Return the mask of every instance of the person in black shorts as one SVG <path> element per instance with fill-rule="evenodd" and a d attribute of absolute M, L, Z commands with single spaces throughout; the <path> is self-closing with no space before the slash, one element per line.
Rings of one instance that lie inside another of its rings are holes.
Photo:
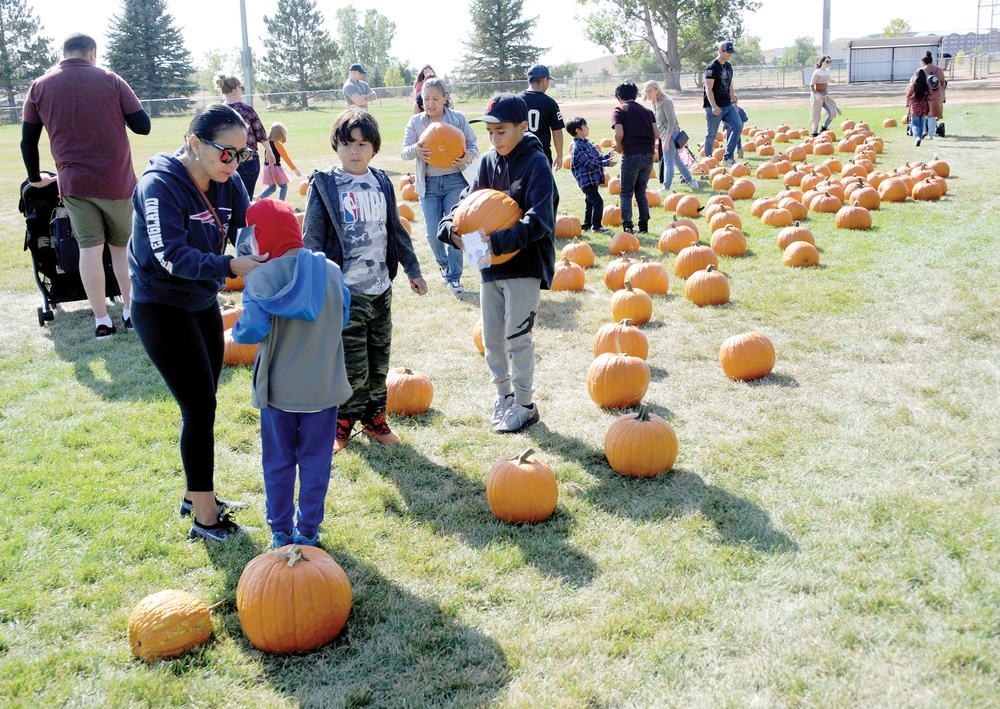
<path fill-rule="evenodd" d="M 539 64 L 531 67 L 528 72 L 529 88 L 520 94 L 528 107 L 528 132 L 536 136 L 539 140 L 548 159 L 554 170 L 558 170 L 562 167 L 563 157 L 563 136 L 561 132 L 565 127 L 558 103 L 546 94 L 551 82 L 548 67 Z M 551 146 L 555 147 L 555 159 L 552 154 Z"/>

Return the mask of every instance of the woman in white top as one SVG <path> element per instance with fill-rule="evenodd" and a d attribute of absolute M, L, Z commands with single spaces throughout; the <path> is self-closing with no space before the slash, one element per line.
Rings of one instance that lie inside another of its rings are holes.
<path fill-rule="evenodd" d="M 400 159 L 416 161 L 415 184 L 425 222 L 427 239 L 440 271 L 441 277 L 454 294 L 464 293 L 460 280 L 463 270 L 463 256 L 461 250 L 437 240 L 437 226 L 442 218 L 451 213 L 467 183 L 461 172 L 479 156 L 476 137 L 464 115 L 447 106 L 449 94 L 442 79 L 434 77 L 425 80 L 421 89 L 424 111 L 412 116 L 406 127 Z M 429 163 L 431 150 L 420 145 L 419 140 L 425 129 L 433 122 L 442 122 L 459 128 L 466 137 L 465 154 L 456 159 L 450 167 L 439 168 Z"/>
<path fill-rule="evenodd" d="M 823 54 L 815 65 L 815 69 L 810 82 L 811 97 L 810 106 L 810 120 L 812 136 L 817 136 L 820 130 L 826 130 L 835 116 L 842 112 L 837 106 L 833 99 L 828 95 L 828 88 L 831 74 L 830 70 L 831 56 Z M 819 126 L 820 117 L 824 110 L 828 115 L 821 128 Z"/>
<path fill-rule="evenodd" d="M 681 133 L 673 102 L 664 92 L 656 81 L 650 80 L 644 84 L 644 98 L 651 103 L 660 135 L 660 180 L 664 188 L 670 190 L 672 183 L 675 164 L 682 177 L 683 181 L 694 189 L 699 189 L 698 183 L 679 156 L 675 144 L 675 138 Z"/>

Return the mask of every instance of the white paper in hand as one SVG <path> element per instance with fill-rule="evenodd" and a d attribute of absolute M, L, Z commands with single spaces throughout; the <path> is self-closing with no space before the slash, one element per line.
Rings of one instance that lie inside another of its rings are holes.
<path fill-rule="evenodd" d="M 490 246 L 488 242 L 483 241 L 484 232 L 481 229 L 476 231 L 462 236 L 463 250 L 465 255 L 466 263 L 471 267 L 475 267 L 481 270 L 490 266 L 491 262 L 491 257 Z"/>

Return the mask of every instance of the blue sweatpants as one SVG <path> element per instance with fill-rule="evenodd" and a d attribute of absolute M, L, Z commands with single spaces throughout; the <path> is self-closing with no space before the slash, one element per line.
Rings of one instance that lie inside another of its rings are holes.
<path fill-rule="evenodd" d="M 324 517 L 325 499 L 329 484 L 337 420 L 337 407 L 311 413 L 288 412 L 271 407 L 261 410 L 262 463 L 265 487 L 266 518 L 272 532 L 290 533 L 295 526 L 302 535 L 314 538 Z M 296 466 L 298 469 L 299 485 L 298 524 L 294 525 Z"/>

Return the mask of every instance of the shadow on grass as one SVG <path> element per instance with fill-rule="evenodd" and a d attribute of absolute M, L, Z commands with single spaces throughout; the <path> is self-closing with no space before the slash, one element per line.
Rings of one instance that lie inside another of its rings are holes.
<path fill-rule="evenodd" d="M 722 488 L 707 484 L 697 474 L 677 469 L 650 479 L 630 478 L 618 475 L 605 465 L 605 470 L 600 475 L 600 484 L 588 491 L 587 496 L 596 505 L 614 514 L 640 520 L 652 520 L 683 517 L 698 512 L 712 521 L 718 532 L 721 543 L 742 545 L 770 554 L 797 552 L 800 548 L 789 536 L 775 528 L 767 512 L 757 505 Z"/>
<path fill-rule="evenodd" d="M 773 372 L 762 378 L 746 382 L 747 387 L 760 388 L 776 386 L 786 388 L 799 388 L 800 385 L 796 379 L 789 375 Z"/>
<path fill-rule="evenodd" d="M 541 422 L 527 430 L 527 435 L 535 441 L 539 450 L 556 453 L 562 457 L 577 460 L 599 483 L 584 494 L 593 504 L 613 514 L 640 520 L 655 520 L 667 518 L 680 518 L 697 512 L 712 520 L 718 531 L 722 543 L 740 544 L 767 553 L 797 552 L 799 547 L 788 535 L 774 528 L 769 516 L 764 509 L 719 487 L 707 484 L 696 474 L 677 469 L 650 479 L 637 479 L 619 475 L 611 469 L 603 452 L 576 438 L 566 436 L 550 429 Z M 666 407 L 652 406 L 650 410 L 668 420 L 672 414 Z"/>
<path fill-rule="evenodd" d="M 559 300 L 543 295 L 540 302 L 538 313 L 538 321 L 540 325 L 546 328 L 571 332 L 577 330 L 576 314 L 580 309 L 580 299 L 582 294 L 576 297 L 570 297 Z"/>
<path fill-rule="evenodd" d="M 270 685 L 300 706 L 321 707 L 383 706 L 490 706 L 510 680 L 510 665 L 500 646 L 491 638 L 453 619 L 435 603 L 421 598 L 382 576 L 377 569 L 335 549 L 329 551 L 346 572 L 352 587 L 353 603 L 345 628 L 334 641 L 311 652 L 295 655 L 266 654 L 256 650 L 242 634 L 235 611 L 229 614 L 236 627 L 231 629 L 229 616 L 226 620 L 231 636 L 238 639 L 250 661 L 261 663 Z"/>
<path fill-rule="evenodd" d="M 59 357 L 73 366 L 75 379 L 106 401 L 123 401 L 173 399 L 163 379 L 150 360 L 135 333 L 127 333 L 121 329 L 120 307 L 109 306 L 109 310 L 120 331 L 109 340 L 97 341 L 94 336 L 94 321 L 89 309 L 58 313 L 55 319 L 46 326 L 44 335 L 51 340 L 54 350 Z M 233 374 L 233 368 L 223 367 L 220 379 L 220 389 Z"/>
<path fill-rule="evenodd" d="M 359 439 L 350 448 L 364 457 L 371 469 L 393 482 L 406 503 L 406 510 L 389 507 L 386 513 L 417 518 L 431 527 L 436 533 L 458 536 L 465 543 L 479 549 L 498 544 L 514 544 L 519 548 L 525 560 L 545 575 L 559 578 L 574 586 L 583 586 L 592 582 L 597 567 L 590 558 L 566 541 L 574 522 L 573 517 L 559 507 L 547 522 L 534 525 L 512 525 L 498 522 L 489 509 L 484 483 L 466 477 L 425 457 L 412 447 L 401 445 L 390 449 Z"/>

